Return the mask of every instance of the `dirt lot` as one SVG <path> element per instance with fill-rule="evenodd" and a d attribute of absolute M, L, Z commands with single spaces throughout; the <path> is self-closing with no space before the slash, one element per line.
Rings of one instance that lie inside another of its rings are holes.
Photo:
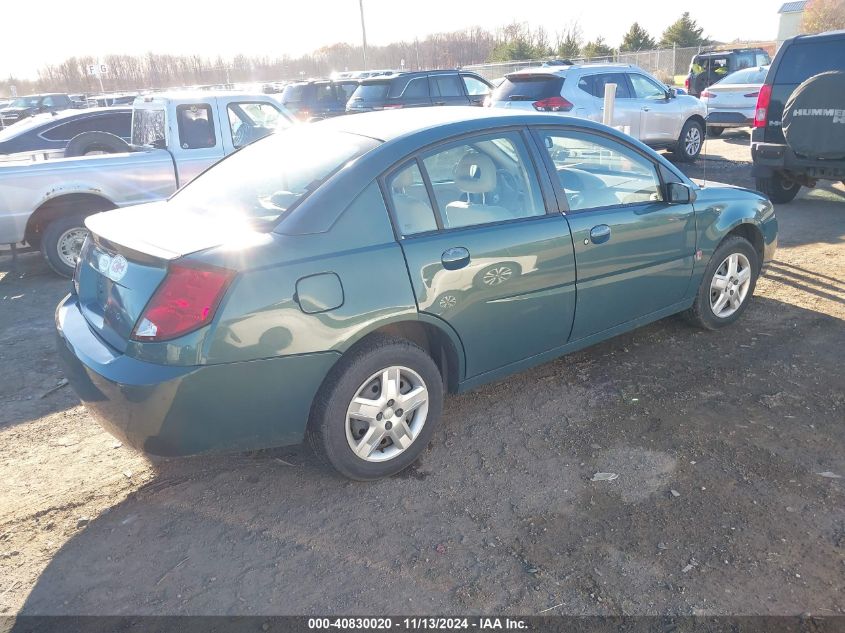
<path fill-rule="evenodd" d="M 50 274 L 37 255 L 23 256 L 14 271 L 8 258 L 0 260 L 0 612 L 7 614 L 464 613 L 575 614 L 842 614 L 845 610 L 845 478 L 845 443 L 845 189 L 839 185 L 812 192 L 776 209 L 781 223 L 781 248 L 744 319 L 725 332 L 704 334 L 675 317 L 446 402 L 444 421 L 418 467 L 397 478 L 373 484 L 348 483 L 318 468 L 306 448 L 155 463 L 117 443 L 91 420 L 67 386 L 51 391 L 63 379 L 54 354 L 52 311 L 68 284 Z M 746 135 L 709 141 L 708 157 L 688 173 L 718 181 L 750 185 Z M 615 481 L 591 482 L 597 470 L 619 473 Z"/>

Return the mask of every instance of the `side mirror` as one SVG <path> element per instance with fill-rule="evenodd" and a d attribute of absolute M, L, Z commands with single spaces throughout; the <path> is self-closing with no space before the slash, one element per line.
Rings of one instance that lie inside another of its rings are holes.
<path fill-rule="evenodd" d="M 694 202 L 696 195 L 694 191 L 686 184 L 677 182 L 671 182 L 667 184 L 667 201 L 671 204 L 688 204 Z"/>
<path fill-rule="evenodd" d="M 676 97 L 677 95 L 677 91 L 672 87 L 667 88 L 666 97 L 668 99 L 672 99 Z"/>

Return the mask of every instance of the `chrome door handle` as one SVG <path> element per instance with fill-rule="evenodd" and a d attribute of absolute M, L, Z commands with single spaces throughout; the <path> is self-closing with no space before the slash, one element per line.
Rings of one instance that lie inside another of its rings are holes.
<path fill-rule="evenodd" d="M 590 240 L 595 244 L 601 244 L 607 242 L 611 236 L 611 228 L 607 225 L 603 224 L 593 227 L 590 231 Z"/>
<path fill-rule="evenodd" d="M 442 265 L 448 270 L 456 270 L 464 267 L 470 263 L 470 253 L 465 247 L 452 247 L 443 252 L 441 258 Z"/>

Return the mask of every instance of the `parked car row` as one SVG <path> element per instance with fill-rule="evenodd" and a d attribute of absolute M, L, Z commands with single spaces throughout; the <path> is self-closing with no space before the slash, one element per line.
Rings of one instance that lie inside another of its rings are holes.
<path fill-rule="evenodd" d="M 370 73 L 365 77 L 344 77 L 340 75 L 335 79 L 312 80 L 288 84 L 281 94 L 280 101 L 301 120 L 317 120 L 345 114 L 376 110 L 445 105 L 482 105 L 484 98 L 494 89 L 491 84 L 475 73 L 455 70 L 436 71 L 410 71 L 406 72 L 382 71 Z"/>

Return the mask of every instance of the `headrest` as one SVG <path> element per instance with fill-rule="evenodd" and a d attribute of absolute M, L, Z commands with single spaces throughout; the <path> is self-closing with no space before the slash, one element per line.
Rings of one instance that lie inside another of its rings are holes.
<path fill-rule="evenodd" d="M 464 155 L 455 167 L 454 176 L 455 185 L 461 190 L 468 193 L 486 193 L 496 189 L 497 181 L 495 164 L 487 155 L 472 151 Z"/>
<path fill-rule="evenodd" d="M 400 190 L 413 185 L 414 181 L 415 165 L 412 167 L 408 167 L 399 172 L 392 181 L 392 188 L 395 190 Z"/>

